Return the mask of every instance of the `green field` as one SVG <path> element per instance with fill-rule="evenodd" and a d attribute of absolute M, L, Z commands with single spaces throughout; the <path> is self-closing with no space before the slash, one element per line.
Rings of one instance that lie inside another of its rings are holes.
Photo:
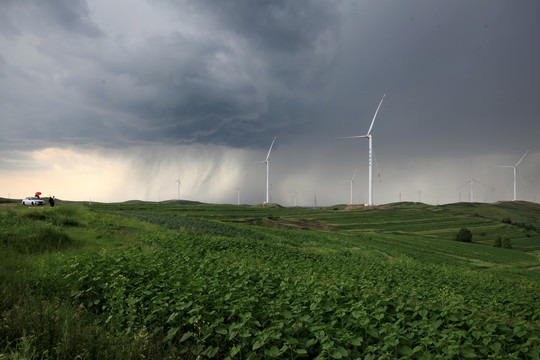
<path fill-rule="evenodd" d="M 3 259 L 0 266 L 0 359 L 139 359 L 143 358 L 332 359 L 539 359 L 540 347 L 540 204 L 513 202 L 497 204 L 462 203 L 439 206 L 401 202 L 382 207 L 344 210 L 344 205 L 315 210 L 294 208 L 168 203 L 75 204 L 59 201 L 57 207 L 26 207 L 0 200 L 0 247 Z M 460 228 L 467 228 L 473 233 L 472 244 L 453 240 Z M 509 239 L 512 249 L 491 246 L 498 237 Z"/>

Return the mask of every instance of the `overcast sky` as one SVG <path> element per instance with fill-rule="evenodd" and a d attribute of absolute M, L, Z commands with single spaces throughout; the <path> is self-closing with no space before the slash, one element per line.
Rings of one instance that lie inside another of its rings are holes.
<path fill-rule="evenodd" d="M 458 187 L 475 178 L 474 201 L 513 200 L 513 170 L 492 166 L 516 164 L 528 148 L 532 149 L 518 166 L 517 199 L 540 202 L 540 0 L 412 0 L 274 1 L 60 0 L 56 1 L 4 0 L 0 9 L 0 197 L 24 198 L 36 192 L 72 200 L 117 201 L 136 199 L 156 201 L 178 198 L 176 179 L 181 180 L 180 198 L 215 203 L 236 203 L 238 186 L 242 203 L 254 204 L 265 201 L 266 169 L 263 161 L 274 136 L 278 138 L 270 157 L 271 201 L 292 206 L 295 191 L 298 205 L 327 205 L 350 202 L 349 180 L 357 168 L 352 202 L 368 202 L 368 140 L 335 138 L 366 134 L 382 94 L 387 93 L 373 128 L 374 166 L 374 202 L 419 201 L 435 204 L 470 200 L 470 186 Z"/>

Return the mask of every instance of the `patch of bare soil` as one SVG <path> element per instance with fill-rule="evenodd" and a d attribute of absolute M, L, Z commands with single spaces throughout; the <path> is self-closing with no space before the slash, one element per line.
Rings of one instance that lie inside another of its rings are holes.
<path fill-rule="evenodd" d="M 373 206 L 355 205 L 350 205 L 345 207 L 345 210 L 353 210 L 358 209 L 373 210 L 371 209 L 380 210 L 393 210 L 393 207 L 391 206 Z"/>
<path fill-rule="evenodd" d="M 366 206 L 362 205 L 349 205 L 345 207 L 344 210 L 349 210 L 362 209 L 367 208 Z"/>
<path fill-rule="evenodd" d="M 337 231 L 337 227 L 325 224 L 312 220 L 292 220 L 284 219 L 280 217 L 269 217 L 267 218 L 258 218 L 238 220 L 223 220 L 226 222 L 241 223 L 251 225 L 263 226 L 275 228 L 294 230 L 306 230 L 329 231 Z"/>

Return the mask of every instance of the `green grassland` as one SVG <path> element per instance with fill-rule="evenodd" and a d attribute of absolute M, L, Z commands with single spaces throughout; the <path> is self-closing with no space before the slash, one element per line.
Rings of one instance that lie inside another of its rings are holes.
<path fill-rule="evenodd" d="M 0 359 L 138 359 L 142 358 L 333 359 L 351 358 L 370 359 L 539 359 L 540 347 L 540 204 L 514 202 L 495 204 L 452 204 L 440 206 L 410 203 L 389 204 L 383 207 L 346 210 L 344 205 L 321 209 L 218 205 L 171 202 L 160 203 L 76 204 L 59 201 L 56 207 L 23 207 L 14 202 L 0 201 L 0 249 L 3 259 L 0 265 Z M 467 228 L 473 233 L 472 244 L 453 241 L 458 229 Z M 512 250 L 491 246 L 497 237 L 510 239 Z"/>

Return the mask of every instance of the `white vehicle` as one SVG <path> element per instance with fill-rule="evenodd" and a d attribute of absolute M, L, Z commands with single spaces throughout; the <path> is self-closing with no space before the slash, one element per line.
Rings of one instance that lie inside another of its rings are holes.
<path fill-rule="evenodd" d="M 24 199 L 23 198 L 22 203 L 24 205 L 43 205 L 45 204 L 43 200 L 37 197 L 28 197 Z"/>

